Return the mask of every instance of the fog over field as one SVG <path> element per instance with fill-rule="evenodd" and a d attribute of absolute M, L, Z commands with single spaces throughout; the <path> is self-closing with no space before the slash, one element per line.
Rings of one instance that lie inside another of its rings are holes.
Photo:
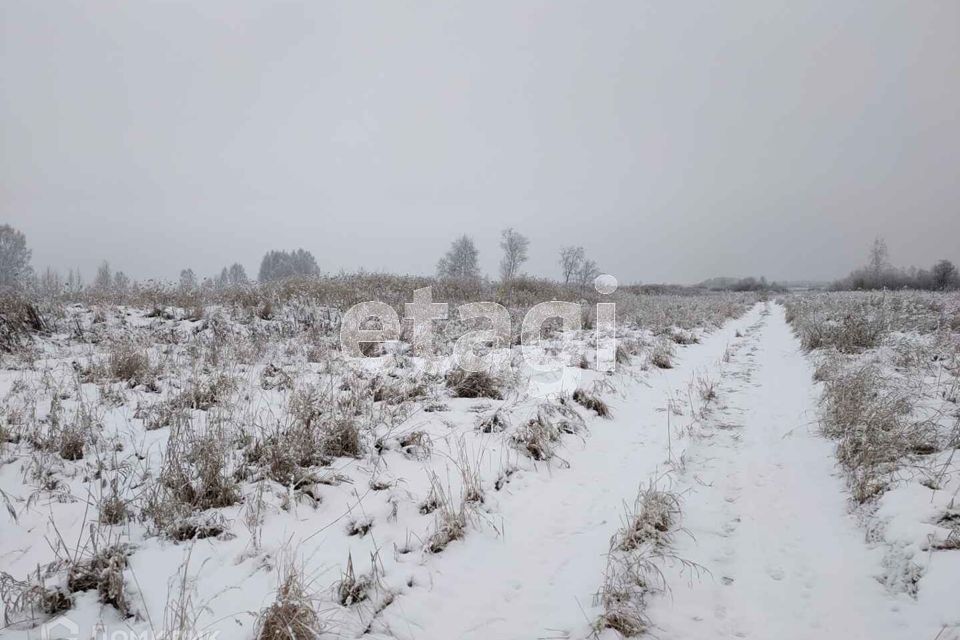
<path fill-rule="evenodd" d="M 206 276 L 237 260 L 252 272 L 269 249 L 301 246 L 315 254 L 323 271 L 381 270 L 428 275 L 450 239 L 465 231 L 477 239 L 483 271 L 495 275 L 499 229 L 512 226 L 533 239 L 528 271 L 555 277 L 557 249 L 580 243 L 622 281 L 694 283 L 713 276 L 832 280 L 858 265 L 875 235 L 884 235 L 898 264 L 928 266 L 934 256 L 958 261 L 960 133 L 960 7 L 956 2 L 820 1 L 777 3 L 544 2 L 407 4 L 383 2 L 9 2 L 0 7 L 0 218 L 28 234 L 37 264 L 92 273 L 104 259 L 136 278 L 174 279 L 185 266 Z"/>
<path fill-rule="evenodd" d="M 960 640 L 960 81 L 960 1 L 821 0 L 464 2 L 193 0 L 1 0 L 0 5 L 0 640 Z"/>

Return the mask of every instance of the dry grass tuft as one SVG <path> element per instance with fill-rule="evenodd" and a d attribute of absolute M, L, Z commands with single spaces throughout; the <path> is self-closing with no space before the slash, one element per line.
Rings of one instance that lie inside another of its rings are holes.
<path fill-rule="evenodd" d="M 362 575 L 358 577 L 355 573 L 351 554 L 348 554 L 348 561 L 346 569 L 341 579 L 336 587 L 337 596 L 338 600 L 342 606 L 350 606 L 364 601 L 368 599 L 370 590 L 373 586 L 373 580 L 368 576 Z"/>
<path fill-rule="evenodd" d="M 215 528 L 196 521 L 193 516 L 203 511 L 231 506 L 240 501 L 241 496 L 234 469 L 233 450 L 223 429 L 212 425 L 200 431 L 189 423 L 173 431 L 168 441 L 159 476 L 147 500 L 144 512 L 160 530 L 179 540 L 209 536 Z"/>
<path fill-rule="evenodd" d="M 585 427 L 583 419 L 564 397 L 554 401 L 542 403 L 537 410 L 537 416 L 518 427 L 511 436 L 511 440 L 524 454 L 537 461 L 547 461 L 556 455 L 555 449 L 563 434 L 577 434 Z"/>
<path fill-rule="evenodd" d="M 114 346 L 109 353 L 107 363 L 108 370 L 112 378 L 125 382 L 132 386 L 143 384 L 149 386 L 156 386 L 155 375 L 146 353 L 127 343 L 121 343 Z"/>
<path fill-rule="evenodd" d="M 822 399 L 822 432 L 827 436 L 837 440 L 837 458 L 847 471 L 853 497 L 859 502 L 865 502 L 884 492 L 889 484 L 888 479 L 908 456 L 941 450 L 935 426 L 927 422 L 910 420 L 912 406 L 906 394 L 888 386 L 877 365 L 867 365 L 855 369 L 837 372 L 825 383 Z"/>
<path fill-rule="evenodd" d="M 47 331 L 47 322 L 43 313 L 37 305 L 21 296 L 5 293 L 0 296 L 0 353 L 12 353 L 18 351 L 28 344 L 32 334 Z"/>
<path fill-rule="evenodd" d="M 626 524 L 617 536 L 616 548 L 621 551 L 632 551 L 646 544 L 651 544 L 656 547 L 661 547 L 669 543 L 669 537 L 680 516 L 680 503 L 677 495 L 670 492 L 657 490 L 651 485 L 646 491 L 641 492 L 637 499 L 632 513 L 628 516 Z"/>
<path fill-rule="evenodd" d="M 801 334 L 802 345 L 806 350 L 833 347 L 842 353 L 858 353 L 864 350 L 878 346 L 886 330 L 882 320 L 872 318 L 855 313 L 851 313 L 836 321 L 807 322 L 802 325 Z"/>
<path fill-rule="evenodd" d="M 803 299 L 794 299 L 786 303 L 786 320 L 794 327 L 800 338 L 803 348 L 809 351 L 824 348 L 833 348 L 842 353 L 857 353 L 878 346 L 889 329 L 885 297 L 872 297 L 866 298 L 849 298 L 821 299 L 816 302 Z"/>
<path fill-rule="evenodd" d="M 361 435 L 359 424 L 355 419 L 345 416 L 333 416 L 322 422 L 320 426 L 320 447 L 323 454 L 329 456 L 358 458 L 362 456 L 365 449 Z"/>
<path fill-rule="evenodd" d="M 670 334 L 670 338 L 675 344 L 682 345 L 690 345 L 699 343 L 699 339 L 691 332 L 679 330 L 680 331 L 675 331 Z"/>
<path fill-rule="evenodd" d="M 650 364 L 661 369 L 671 369 L 673 366 L 672 360 L 673 350 L 669 343 L 660 339 L 655 346 L 649 357 Z"/>
<path fill-rule="evenodd" d="M 512 441 L 529 457 L 537 461 L 545 461 L 554 457 L 554 446 L 560 439 L 559 433 L 551 426 L 535 418 L 530 420 L 518 427 L 511 437 Z"/>
<path fill-rule="evenodd" d="M 463 507 L 456 511 L 443 509 L 438 512 L 435 531 L 428 539 L 426 545 L 426 550 L 434 554 L 442 552 L 451 542 L 464 538 L 466 528 L 466 516 Z"/>
<path fill-rule="evenodd" d="M 314 599 L 309 593 L 302 574 L 291 565 L 287 567 L 282 584 L 278 590 L 275 602 L 261 612 L 257 623 L 256 640 L 316 640 L 323 632 L 323 626 L 314 608 Z"/>
<path fill-rule="evenodd" d="M 435 520 L 435 526 L 434 531 L 427 540 L 424 547 L 427 552 L 435 554 L 443 551 L 452 542 L 463 538 L 466 532 L 467 522 L 467 503 L 462 499 L 456 507 L 452 499 L 443 489 L 436 477 L 431 476 L 431 496 L 436 505 L 433 511 Z"/>
<path fill-rule="evenodd" d="M 131 615 L 131 609 L 125 593 L 123 573 L 127 566 L 127 558 L 130 552 L 125 545 L 113 545 L 71 565 L 67 577 L 67 590 L 72 593 L 93 590 L 97 590 L 100 602 L 113 606 L 123 615 Z"/>
<path fill-rule="evenodd" d="M 226 525 L 224 519 L 217 514 L 198 514 L 178 519 L 170 523 L 165 530 L 166 534 L 173 540 L 180 542 L 184 542 L 222 536 L 226 531 Z"/>
<path fill-rule="evenodd" d="M 647 596 L 652 592 L 662 591 L 665 587 L 663 576 L 655 563 L 666 554 L 670 539 L 680 518 L 679 499 L 674 493 L 658 490 L 652 482 L 649 487 L 638 494 L 632 511 L 627 513 L 624 525 L 612 538 L 604 581 L 595 599 L 604 609 L 594 626 L 597 632 L 611 628 L 626 637 L 639 636 L 649 628 L 649 621 L 645 613 Z"/>
<path fill-rule="evenodd" d="M 498 433 L 506 430 L 509 426 L 509 422 L 504 411 L 498 410 L 479 420 L 476 429 L 482 433 Z"/>
<path fill-rule="evenodd" d="M 177 402 L 171 400 L 163 401 L 147 406 L 139 406 L 133 417 L 143 420 L 145 429 L 149 431 L 168 427 L 186 421 L 186 412 L 184 408 L 179 406 Z"/>
<path fill-rule="evenodd" d="M 429 457 L 433 449 L 433 443 L 431 437 L 426 431 L 420 430 L 415 430 L 401 436 L 398 441 L 400 447 L 404 455 L 416 459 L 425 459 Z"/>
<path fill-rule="evenodd" d="M 600 417 L 610 417 L 610 413 L 609 406 L 601 398 L 582 389 L 576 389 L 572 395 L 572 399 L 580 405 L 593 412 Z"/>
<path fill-rule="evenodd" d="M 368 516 L 364 516 L 352 520 L 348 522 L 346 531 L 348 536 L 354 536 L 363 537 L 372 529 L 374 522 L 372 517 Z"/>
<path fill-rule="evenodd" d="M 57 446 L 58 452 L 61 458 L 70 461 L 74 461 L 82 459 L 84 455 L 84 449 L 85 437 L 83 431 L 79 429 L 72 429 L 68 428 L 60 431 Z"/>
<path fill-rule="evenodd" d="M 701 376 L 697 378 L 697 386 L 698 394 L 705 406 L 718 398 L 717 387 L 719 382 L 710 379 L 705 376 Z"/>
<path fill-rule="evenodd" d="M 177 407 L 205 411 L 226 400 L 231 393 L 237 388 L 237 381 L 223 373 L 207 379 L 192 381 L 184 391 L 175 398 L 174 403 Z"/>
<path fill-rule="evenodd" d="M 115 493 L 113 493 L 102 500 L 99 505 L 99 522 L 104 525 L 115 525 L 120 524 L 126 521 L 129 515 L 127 503 Z"/>
<path fill-rule="evenodd" d="M 595 629 L 599 632 L 605 629 L 612 629 L 624 637 L 635 637 L 644 633 L 650 624 L 645 612 L 645 597 L 650 590 L 646 575 L 652 572 L 653 567 L 641 564 L 635 565 L 620 562 L 608 565 L 606 578 L 596 598 L 604 610 L 595 624 Z"/>
<path fill-rule="evenodd" d="M 276 390 L 281 391 L 288 390 L 292 390 L 294 386 L 294 380 L 292 376 L 279 367 L 269 362 L 261 372 L 260 379 L 260 385 L 263 390 Z"/>
<path fill-rule="evenodd" d="M 50 429 L 45 437 L 34 437 L 35 442 L 39 447 L 57 452 L 62 459 L 70 461 L 76 461 L 83 458 L 86 444 L 96 442 L 100 427 L 98 417 L 93 415 L 87 405 L 81 403 L 69 419 L 64 419 L 61 413 L 59 398 L 55 397 L 52 403 L 49 417 Z"/>
<path fill-rule="evenodd" d="M 9 626 L 23 622 L 36 624 L 48 617 L 55 616 L 71 609 L 74 604 L 73 597 L 63 588 L 46 586 L 43 574 L 38 566 L 36 574 L 23 581 L 16 580 L 8 573 L 0 572 L 0 600 L 4 605 L 4 626 Z"/>
<path fill-rule="evenodd" d="M 446 377 L 446 384 L 455 397 L 466 398 L 479 398 L 502 399 L 501 386 L 501 380 L 485 372 L 470 372 L 457 368 L 449 372 Z"/>

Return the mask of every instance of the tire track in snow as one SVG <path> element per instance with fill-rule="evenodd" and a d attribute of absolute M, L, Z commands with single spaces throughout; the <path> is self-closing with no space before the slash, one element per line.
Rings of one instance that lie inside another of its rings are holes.
<path fill-rule="evenodd" d="M 680 350 L 674 370 L 653 371 L 624 398 L 611 401 L 614 419 L 590 421 L 590 435 L 580 444 L 573 438 L 568 446 L 571 468 L 526 474 L 510 484 L 498 501 L 504 529 L 502 537 L 487 529 L 472 530 L 462 543 L 451 545 L 436 564 L 430 584 L 402 595 L 383 613 L 383 623 L 401 640 L 459 639 L 506 640 L 517 639 L 585 637 L 600 611 L 592 602 L 603 578 L 610 537 L 620 527 L 625 504 L 632 504 L 640 487 L 667 464 L 669 442 L 664 402 L 688 387 L 692 374 L 716 365 L 737 328 L 759 315 L 756 307 L 746 317 L 729 322 L 699 343 Z"/>
<path fill-rule="evenodd" d="M 845 486 L 834 464 L 832 445 L 816 434 L 815 392 L 809 366 L 779 307 L 771 304 L 768 313 L 745 334 L 723 375 L 718 409 L 712 414 L 710 427 L 687 449 L 685 470 L 680 478 L 689 488 L 685 496 L 683 524 L 692 537 L 677 536 L 676 556 L 696 563 L 706 570 L 698 575 L 678 565 L 665 570 L 671 594 L 651 601 L 648 612 L 660 639 L 773 638 L 899 639 L 919 636 L 911 600 L 887 593 L 875 578 L 880 572 L 881 552 L 868 546 L 847 508 Z"/>

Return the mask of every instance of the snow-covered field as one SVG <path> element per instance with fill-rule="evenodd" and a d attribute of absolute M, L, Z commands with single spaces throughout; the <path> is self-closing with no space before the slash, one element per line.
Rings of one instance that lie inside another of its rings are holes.
<path fill-rule="evenodd" d="M 323 638 L 606 638 L 642 634 L 660 638 L 957 638 L 960 631 L 960 512 L 958 493 L 958 296 L 813 294 L 785 297 L 781 304 L 739 295 L 647 296 L 618 308 L 618 365 L 612 374 L 591 369 L 598 338 L 593 330 L 545 333 L 536 353 L 538 361 L 560 363 L 556 376 L 534 371 L 516 346 L 500 351 L 502 366 L 490 376 L 460 375 L 448 355 L 463 323 L 438 325 L 437 358 L 413 357 L 406 342 L 387 343 L 362 359 L 347 358 L 338 347 L 339 310 L 295 300 L 255 314 L 225 305 L 197 309 L 128 307 L 107 303 L 67 305 L 49 320 L 50 329 L 3 356 L 0 470 L 0 580 L 6 637 Z"/>

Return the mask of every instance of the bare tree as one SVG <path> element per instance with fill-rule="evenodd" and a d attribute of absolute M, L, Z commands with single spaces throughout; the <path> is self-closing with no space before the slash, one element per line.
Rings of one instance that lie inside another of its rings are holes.
<path fill-rule="evenodd" d="M 265 254 L 261 262 L 258 279 L 262 282 L 268 282 L 282 280 L 293 277 L 310 277 L 319 275 L 320 270 L 314 257 L 310 252 L 303 249 L 298 249 L 292 252 L 280 251 L 271 251 Z M 235 265 L 242 272 L 242 265 Z"/>
<path fill-rule="evenodd" d="M 585 290 L 592 282 L 601 273 L 595 261 L 591 259 L 585 259 L 580 268 L 578 274 L 578 279 L 581 289 Z"/>
<path fill-rule="evenodd" d="M 197 279 L 195 274 L 192 269 L 188 268 L 180 271 L 180 288 L 184 290 L 194 290 L 197 286 Z"/>
<path fill-rule="evenodd" d="M 478 260 L 478 251 L 470 237 L 463 235 L 454 241 L 448 251 L 440 260 L 437 265 L 437 277 L 444 278 L 466 280 L 472 280 L 479 279 L 480 275 Z"/>
<path fill-rule="evenodd" d="M 574 280 L 579 277 L 579 272 L 585 259 L 583 247 L 566 246 L 560 250 L 560 265 L 564 284 L 569 284 Z"/>
<path fill-rule="evenodd" d="M 274 250 L 268 252 L 263 256 L 259 270 L 258 278 L 261 283 L 282 280 L 286 278 L 292 277 L 295 273 L 290 256 L 287 252 Z"/>
<path fill-rule="evenodd" d="M 64 283 L 60 274 L 48 266 L 40 276 L 38 284 L 40 291 L 44 296 L 51 297 L 59 296 L 63 291 L 64 287 Z"/>
<path fill-rule="evenodd" d="M 209 282 L 214 287 L 218 289 L 224 289 L 228 287 L 242 285 L 248 283 L 248 279 L 244 267 L 239 263 L 234 263 L 233 265 L 223 268 L 218 276 L 212 277 Z"/>
<path fill-rule="evenodd" d="M 508 282 L 514 279 L 517 275 L 520 267 L 528 258 L 529 239 L 511 228 L 507 228 L 502 231 L 500 245 L 503 251 L 503 256 L 500 263 L 500 274 L 502 282 Z"/>
<path fill-rule="evenodd" d="M 84 286 L 82 275 L 79 270 L 69 269 L 66 287 L 70 293 L 75 294 L 81 292 Z"/>
<path fill-rule="evenodd" d="M 25 235 L 21 232 L 8 225 L 1 225 L 0 230 L 0 287 L 22 287 L 33 273 L 30 264 L 32 252 L 27 248 Z"/>
<path fill-rule="evenodd" d="M 234 263 L 229 269 L 229 283 L 234 286 L 248 283 L 248 278 L 245 269 L 241 263 Z"/>
<path fill-rule="evenodd" d="M 877 236 L 870 251 L 868 268 L 876 284 L 880 283 L 885 272 L 889 267 L 889 256 L 887 246 L 885 241 L 881 236 Z"/>
<path fill-rule="evenodd" d="M 116 292 L 122 294 L 127 292 L 131 283 L 130 279 L 123 271 L 116 271 L 113 275 L 113 287 Z"/>
<path fill-rule="evenodd" d="M 935 288 L 940 289 L 947 289 L 959 284 L 957 267 L 949 260 L 944 259 L 937 262 L 932 268 L 931 273 Z"/>
<path fill-rule="evenodd" d="M 112 272 L 108 262 L 104 260 L 99 267 L 93 285 L 96 290 L 103 292 L 109 291 L 113 283 Z"/>

